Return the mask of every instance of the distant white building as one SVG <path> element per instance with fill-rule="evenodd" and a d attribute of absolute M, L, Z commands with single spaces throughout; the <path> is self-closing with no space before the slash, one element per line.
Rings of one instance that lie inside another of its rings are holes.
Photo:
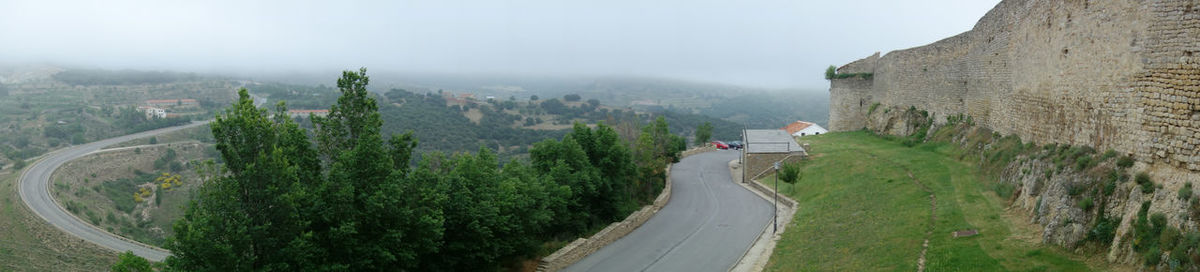
<path fill-rule="evenodd" d="M 786 131 L 793 136 L 798 137 L 823 134 L 829 132 L 826 129 L 814 123 L 803 121 L 798 121 L 791 123 L 781 129 Z"/>
<path fill-rule="evenodd" d="M 147 106 L 139 106 L 138 111 L 143 113 L 146 115 L 146 119 L 159 118 L 166 118 L 166 114 L 165 109 L 155 107 Z"/>

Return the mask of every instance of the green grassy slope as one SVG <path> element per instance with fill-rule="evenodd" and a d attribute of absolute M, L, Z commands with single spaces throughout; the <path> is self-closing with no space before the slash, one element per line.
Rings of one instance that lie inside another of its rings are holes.
<path fill-rule="evenodd" d="M 20 172 L 13 173 L 10 169 L 0 170 L 0 271 L 106 271 L 110 265 L 115 262 L 117 253 L 83 241 L 78 238 L 62 232 L 35 215 L 26 207 L 17 194 L 17 178 Z"/>
<path fill-rule="evenodd" d="M 813 157 L 802 165 L 803 179 L 794 186 L 780 184 L 780 191 L 799 201 L 798 211 L 771 258 L 768 269 L 772 271 L 915 271 L 923 242 L 928 236 L 927 271 L 1083 271 L 1106 270 L 1110 268 L 1089 266 L 1104 262 L 1089 262 L 1083 257 L 1037 243 L 1038 233 L 1025 225 L 1019 217 L 1005 213 L 1005 202 L 986 188 L 975 164 L 957 160 L 960 149 L 944 144 L 923 144 L 912 148 L 863 132 L 849 132 L 807 137 L 801 141 L 812 143 Z M 953 231 L 977 228 L 981 235 L 965 238 L 952 238 Z M 937 205 L 931 235 L 926 234 L 930 229 L 930 192 L 935 195 Z M 772 186 L 773 178 L 762 179 L 768 186 Z"/>

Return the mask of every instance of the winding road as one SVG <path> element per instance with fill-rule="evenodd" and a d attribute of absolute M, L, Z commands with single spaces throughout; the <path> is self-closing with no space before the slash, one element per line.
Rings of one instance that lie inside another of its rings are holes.
<path fill-rule="evenodd" d="M 715 151 L 691 156 L 674 165 L 671 172 L 673 190 L 671 199 L 656 215 L 631 233 L 569 267 L 563 271 L 727 271 L 738 261 L 770 221 L 773 209 L 770 203 L 731 181 L 728 162 L 740 157 L 737 151 Z M 20 198 L 34 213 L 59 229 L 90 242 L 120 252 L 128 251 L 152 261 L 162 261 L 171 253 L 164 249 L 134 241 L 102 230 L 71 214 L 56 202 L 50 192 L 51 174 L 65 163 L 117 143 L 207 124 L 209 120 L 181 126 L 165 128 L 117 137 L 54 151 L 28 167 L 22 174 L 18 183 Z"/>
<path fill-rule="evenodd" d="M 29 166 L 22 174 L 18 183 L 20 197 L 23 201 L 34 213 L 59 229 L 90 242 L 120 252 L 131 251 L 135 254 L 152 261 L 160 262 L 170 255 L 169 251 L 121 237 L 98 228 L 69 213 L 56 202 L 50 193 L 51 175 L 58 168 L 67 162 L 81 157 L 111 145 L 139 138 L 147 137 L 206 124 L 210 121 L 202 121 L 180 126 L 171 127 L 131 134 L 75 146 L 55 151 L 47 155 L 42 159 Z"/>
<path fill-rule="evenodd" d="M 670 201 L 657 214 L 636 230 L 567 268 L 562 271 L 728 271 L 743 255 L 771 220 L 773 208 L 769 202 L 732 181 L 728 164 L 732 160 L 739 158 L 739 152 L 723 150 L 694 155 L 683 159 L 671 168 L 672 194 Z"/>

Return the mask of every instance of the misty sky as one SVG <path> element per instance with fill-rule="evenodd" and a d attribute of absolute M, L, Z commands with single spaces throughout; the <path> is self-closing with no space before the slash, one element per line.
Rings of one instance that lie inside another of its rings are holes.
<path fill-rule="evenodd" d="M 743 0 L 739 1 L 677 0 L 613 0 L 579 1 L 528 0 L 504 1 L 380 1 L 114 0 L 96 1 L 0 0 L 0 63 L 44 62 L 111 69 L 165 69 L 183 71 L 252 73 L 333 71 L 366 66 L 371 70 L 538 75 L 613 75 L 656 76 L 764 87 L 828 88 L 821 74 L 829 64 L 842 64 L 874 53 L 922 45 L 969 30 L 999 0 L 864 1 Z"/>

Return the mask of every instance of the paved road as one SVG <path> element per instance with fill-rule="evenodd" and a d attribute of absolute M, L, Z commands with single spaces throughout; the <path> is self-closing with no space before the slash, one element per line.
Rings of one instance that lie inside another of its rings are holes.
<path fill-rule="evenodd" d="M 563 271 L 728 271 L 751 245 L 771 219 L 773 210 L 770 203 L 731 181 L 728 163 L 740 156 L 737 151 L 722 150 L 690 156 L 673 166 L 671 173 L 673 185 L 672 197 L 666 206 L 642 226 L 623 238 L 598 251 Z"/>
<path fill-rule="evenodd" d="M 19 182 L 19 194 L 25 204 L 39 216 L 61 230 L 98 245 L 121 252 L 130 251 L 152 261 L 163 261 L 170 253 L 163 249 L 133 241 L 102 230 L 73 216 L 55 202 L 49 191 L 51 174 L 58 168 L 65 163 L 110 145 L 138 138 L 146 137 L 206 124 L 210 121 L 202 121 L 186 125 L 166 128 L 122 136 L 71 147 L 53 152 L 31 165 L 23 172 Z"/>

